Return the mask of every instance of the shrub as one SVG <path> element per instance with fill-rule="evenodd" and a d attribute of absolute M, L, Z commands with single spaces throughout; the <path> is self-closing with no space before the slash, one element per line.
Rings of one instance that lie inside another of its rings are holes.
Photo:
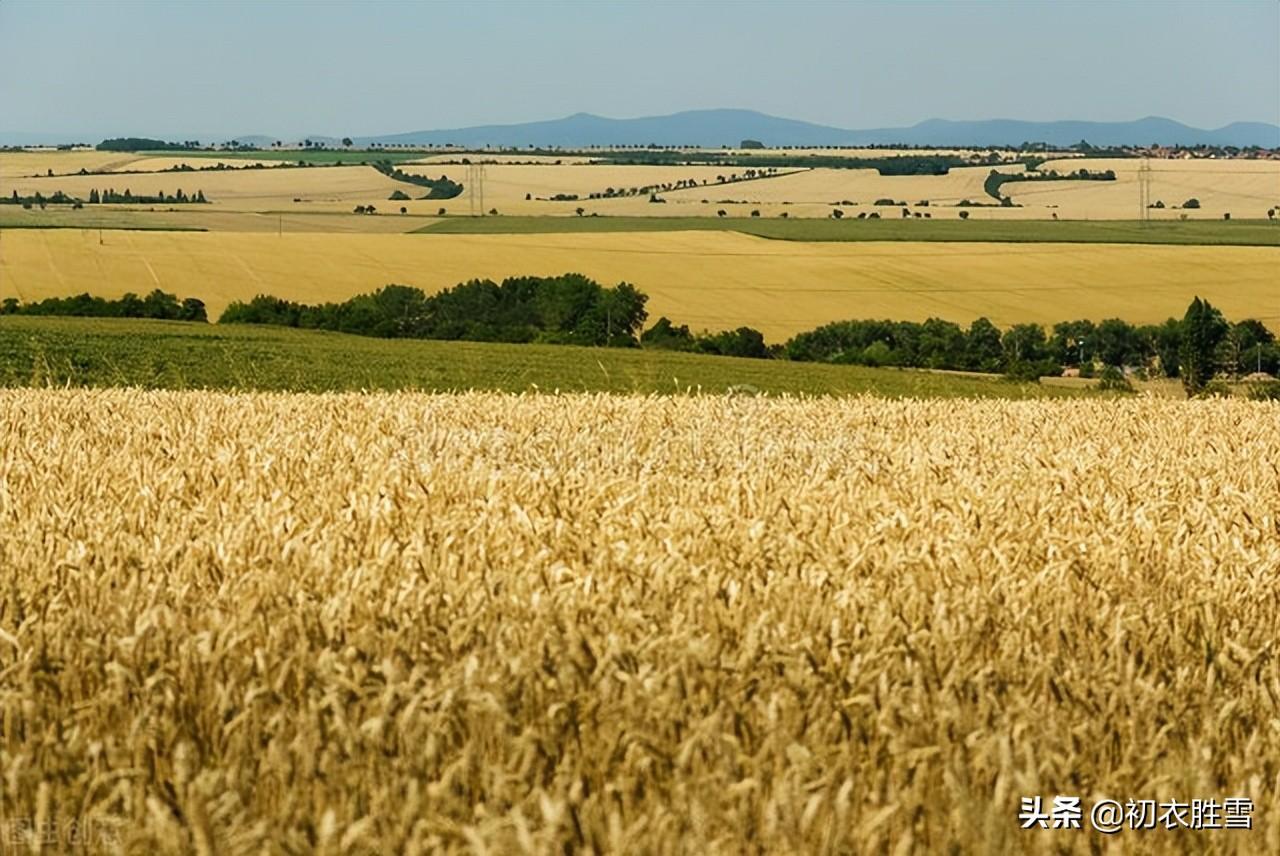
<path fill-rule="evenodd" d="M 1249 399 L 1259 401 L 1280 401 L 1280 380 L 1271 380 L 1251 383 L 1246 386 L 1246 395 Z"/>
<path fill-rule="evenodd" d="M 1098 388 L 1104 391 L 1127 392 L 1134 392 L 1134 388 L 1122 370 L 1112 365 L 1106 365 L 1100 375 Z"/>

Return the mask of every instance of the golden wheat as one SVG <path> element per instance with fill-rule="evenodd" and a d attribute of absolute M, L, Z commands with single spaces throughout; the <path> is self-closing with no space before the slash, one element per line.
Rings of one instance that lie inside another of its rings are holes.
<path fill-rule="evenodd" d="M 93 846 L 105 851 L 165 853 L 686 852 L 1275 852 L 1280 846 L 1280 673 L 1274 651 L 1280 616 L 1280 405 L 1231 401 L 960 402 L 395 394 L 317 396 L 0 390 L 0 824 L 85 822 L 113 832 Z M 1206 832 L 1020 831 L 1019 796 L 1063 793 L 1089 798 L 1252 798 L 1254 830 Z"/>
<path fill-rule="evenodd" d="M 485 235 L 292 234 L 111 232 L 101 239 L 97 231 L 24 229 L 6 233 L 0 265 L 0 296 L 30 301 L 85 292 L 107 297 L 161 290 L 204 300 L 214 318 L 230 303 L 264 293 L 310 303 L 344 299 L 398 282 L 433 292 L 473 278 L 582 273 L 608 284 L 626 280 L 650 296 L 647 308 L 653 320 L 663 315 L 697 329 L 758 328 L 773 342 L 836 320 L 880 317 L 921 321 L 935 316 L 965 324 L 984 314 L 1000 327 L 1028 321 L 1050 326 L 1065 319 L 1120 317 L 1135 323 L 1156 323 L 1181 314 L 1196 294 L 1214 302 L 1230 318 L 1256 317 L 1273 326 L 1280 317 L 1280 290 L 1276 286 L 1280 247 L 940 243 L 813 243 L 771 240 L 730 232 Z"/>

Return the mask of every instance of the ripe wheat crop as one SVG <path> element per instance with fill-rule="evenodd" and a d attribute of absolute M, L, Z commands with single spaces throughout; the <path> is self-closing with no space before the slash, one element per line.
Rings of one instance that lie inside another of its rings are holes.
<path fill-rule="evenodd" d="M 665 315 L 696 330 L 755 326 L 773 342 L 832 321 L 859 318 L 917 320 L 938 317 L 966 324 L 983 315 L 1002 327 L 1025 321 L 1051 325 L 1067 319 L 1120 317 L 1134 323 L 1159 323 L 1183 312 L 1194 295 L 1204 296 L 1231 318 L 1280 319 L 1280 289 L 1275 288 L 1280 247 L 955 243 L 820 243 L 766 240 L 732 232 L 655 232 L 583 234 L 428 234 L 414 235 L 113 232 L 106 235 L 72 229 L 5 232 L 0 267 L 0 296 L 29 301 L 84 292 L 111 298 L 158 289 L 204 300 L 214 318 L 232 301 L 264 294 L 311 303 L 342 300 L 398 282 L 433 292 L 473 278 L 582 273 L 608 285 L 627 280 L 648 295 L 651 321 Z"/>
<path fill-rule="evenodd" d="M 1280 847 L 1280 675 L 1274 644 L 1280 620 L 1280 406 L 1236 401 L 955 402 L 718 397 L 321 395 L 4 390 L 0 398 L 0 823 L 21 833 L 74 819 L 112 832 L 96 850 L 151 853 L 742 852 L 1276 852 Z M 1254 829 L 1194 832 L 1018 829 L 1020 796 L 1075 793 L 1087 799 L 1250 797 Z"/>

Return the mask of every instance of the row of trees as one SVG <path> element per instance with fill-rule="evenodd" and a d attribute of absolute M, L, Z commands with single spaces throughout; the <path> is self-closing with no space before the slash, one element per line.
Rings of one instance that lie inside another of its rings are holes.
<path fill-rule="evenodd" d="M 647 296 L 625 282 L 609 289 L 578 273 L 552 277 L 515 277 L 496 283 L 491 280 L 472 280 L 431 296 L 414 287 L 391 285 L 341 303 L 309 305 L 261 295 L 249 301 L 232 303 L 221 316 L 220 323 L 257 323 L 326 330 L 383 337 L 508 342 L 538 342 L 619 347 L 636 346 L 645 319 Z"/>
<path fill-rule="evenodd" d="M 23 303 L 15 298 L 7 298 L 0 302 L 0 315 L 67 316 L 113 318 L 137 318 L 203 322 L 208 320 L 204 302 L 194 298 L 179 299 L 174 295 L 156 289 L 144 297 L 128 292 L 116 301 L 93 296 L 86 293 L 66 298 L 52 298 L 30 303 Z"/>
<path fill-rule="evenodd" d="M 82 202 L 78 198 L 70 196 L 59 190 L 47 198 L 38 192 L 31 196 L 21 196 L 15 188 L 10 197 L 0 197 L 0 203 L 7 204 L 20 205 L 26 209 L 31 209 L 34 205 L 43 209 L 49 204 L 65 204 L 77 207 L 82 207 Z"/>
<path fill-rule="evenodd" d="M 173 142 L 150 138 L 134 137 L 105 139 L 95 147 L 100 151 L 121 152 L 185 150 L 197 149 L 201 148 L 200 141 L 194 140 L 179 142 Z"/>
<path fill-rule="evenodd" d="M 433 179 L 426 176 L 404 172 L 388 161 L 374 161 L 370 165 L 383 174 L 397 181 L 429 188 L 429 192 L 422 199 L 450 199 L 459 196 L 463 191 L 464 187 L 461 183 L 455 182 L 443 175 L 438 179 Z"/>
<path fill-rule="evenodd" d="M 97 204 L 101 203 L 114 204 L 200 204 L 208 202 L 202 190 L 198 190 L 194 195 L 187 195 L 182 189 L 178 189 L 174 194 L 167 194 L 162 190 L 153 195 L 149 194 L 134 195 L 127 187 L 123 193 L 119 193 L 113 187 L 102 191 L 92 189 L 87 200 L 89 204 Z"/>
<path fill-rule="evenodd" d="M 1280 348 L 1273 333 L 1255 318 L 1231 323 L 1206 301 L 1195 298 L 1183 319 L 1168 318 L 1163 324 L 1135 326 L 1117 318 L 1096 322 L 1081 320 L 1056 323 L 1050 331 L 1037 324 L 1019 324 L 1002 331 L 984 317 L 966 327 L 936 318 L 921 323 L 880 320 L 857 320 L 832 323 L 794 337 L 782 347 L 782 355 L 792 360 L 993 372 L 1029 379 L 1062 373 L 1065 368 L 1075 368 L 1086 374 L 1108 367 L 1182 378 L 1189 392 L 1198 392 L 1218 373 L 1237 375 L 1257 371 L 1273 374 L 1280 370 Z"/>
<path fill-rule="evenodd" d="M 935 318 L 921 323 L 883 320 L 853 320 L 832 323 L 797 335 L 782 345 L 769 346 L 760 331 L 747 327 L 715 333 L 697 333 L 664 317 L 645 330 L 647 296 L 625 281 L 610 289 L 584 276 L 572 273 L 554 277 L 514 277 L 502 281 L 472 280 L 431 296 L 414 287 L 394 285 L 339 303 L 309 305 L 264 295 L 228 306 L 219 323 L 266 324 L 383 337 L 508 342 L 537 342 L 617 347 L 645 347 L 729 356 L 1001 373 L 1014 378 L 1031 380 L 1075 367 L 1088 376 L 1099 369 L 1122 378 L 1122 371 L 1140 371 L 1181 378 L 1189 394 L 1199 393 L 1217 374 L 1280 373 L 1280 344 L 1268 328 L 1255 318 L 1231 323 L 1215 307 L 1197 297 L 1181 319 L 1169 318 L 1163 324 L 1136 326 L 1120 319 L 1061 321 L 1048 330 L 1037 324 L 1019 324 L 1002 330 L 984 317 L 966 326 Z M 115 301 L 85 294 L 24 304 L 11 297 L 0 303 L 0 314 L 85 316 L 207 321 L 205 305 L 195 297 L 183 300 L 157 289 L 142 298 L 130 293 Z"/>
<path fill-rule="evenodd" d="M 1004 203 L 1009 200 L 1000 191 L 1001 186 L 1007 183 L 1066 180 L 1087 181 L 1116 181 L 1116 175 L 1113 170 L 1091 171 L 1086 168 L 1082 168 L 1062 175 L 1056 170 L 1041 172 L 1006 173 L 992 169 L 984 181 L 984 191 L 991 197 Z"/>
<path fill-rule="evenodd" d="M 641 346 L 680 351 L 753 358 L 769 358 L 775 355 L 776 350 L 769 347 L 760 331 L 744 326 L 731 331 L 695 334 L 685 325 L 676 325 L 664 316 L 640 336 Z"/>

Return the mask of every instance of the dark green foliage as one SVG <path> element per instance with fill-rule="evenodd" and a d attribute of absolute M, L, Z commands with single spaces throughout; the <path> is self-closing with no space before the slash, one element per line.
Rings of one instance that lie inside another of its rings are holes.
<path fill-rule="evenodd" d="M 734 330 L 700 336 L 696 345 L 699 352 L 727 356 L 767 359 L 772 355 L 760 331 L 744 326 Z"/>
<path fill-rule="evenodd" d="M 6 204 L 21 205 L 25 208 L 29 208 L 34 205 L 43 208 L 49 204 L 62 204 L 73 205 L 82 204 L 82 200 L 68 195 L 60 190 L 46 198 L 38 192 L 31 196 L 23 197 L 14 190 L 11 196 L 7 197 L 0 196 L 0 204 Z M 93 193 L 88 201 L 93 202 Z"/>
<path fill-rule="evenodd" d="M 405 201 L 410 200 L 411 196 L 396 188 L 389 197 L 389 201 Z"/>
<path fill-rule="evenodd" d="M 453 181 L 443 175 L 438 179 L 434 179 L 424 176 L 405 172 L 401 170 L 388 160 L 378 160 L 369 164 L 383 174 L 395 180 L 410 184 L 429 188 L 431 192 L 420 198 L 428 200 L 450 199 L 459 196 L 463 191 L 463 185 Z M 403 195 L 402 199 L 408 199 L 408 195 Z M 393 195 L 393 199 L 398 198 Z"/>
<path fill-rule="evenodd" d="M 1061 374 L 1061 366 L 1050 358 L 1050 346 L 1043 327 L 1037 324 L 1020 324 L 1012 327 L 1004 333 L 1001 342 L 1003 357 L 1003 372 L 1007 379 L 1026 381 L 1034 381 L 1045 375 Z"/>
<path fill-rule="evenodd" d="M 1139 338 L 1137 329 L 1121 319 L 1105 319 L 1097 326 L 1093 340 L 1092 352 L 1105 366 L 1120 367 L 1143 363 L 1143 344 Z"/>
<path fill-rule="evenodd" d="M 646 317 L 647 296 L 625 282 L 609 290 L 580 274 L 567 274 L 556 277 L 511 277 L 498 284 L 490 280 L 472 280 L 431 296 L 416 288 L 395 285 L 339 303 L 306 305 L 262 295 L 246 303 L 231 303 L 220 319 L 220 323 L 274 324 L 390 338 L 415 338 L 505 342 L 542 342 L 629 347 L 637 345 L 637 335 Z"/>
<path fill-rule="evenodd" d="M 882 320 L 857 320 L 832 323 L 793 337 L 783 348 L 783 354 L 794 360 L 961 370 L 999 371 L 1003 365 L 1000 331 L 986 319 L 978 319 L 966 333 L 955 323 L 933 318 L 923 323 Z"/>
<path fill-rule="evenodd" d="M 1263 401 L 1280 401 L 1280 381 L 1273 380 L 1249 384 L 1246 393 L 1247 397 L 1252 400 Z"/>
<path fill-rule="evenodd" d="M 663 316 L 651 327 L 643 332 L 640 338 L 641 347 L 651 347 L 679 351 L 690 351 L 695 350 L 697 342 L 694 336 L 686 325 L 675 326 L 667 317 Z"/>
<path fill-rule="evenodd" d="M 1224 337 L 1215 350 L 1215 361 L 1218 368 L 1232 375 L 1260 372 L 1271 374 L 1276 372 L 1280 353 L 1274 335 L 1257 319 L 1247 319 L 1229 326 Z"/>
<path fill-rule="evenodd" d="M 161 190 L 157 195 L 134 195 L 127 187 L 122 193 L 113 188 L 100 191 L 94 189 L 90 191 L 88 202 L 94 204 L 202 204 L 209 203 L 201 189 L 194 194 L 189 196 L 180 188 L 170 195 Z"/>
<path fill-rule="evenodd" d="M 1054 325 L 1048 344 L 1049 356 L 1064 366 L 1081 366 L 1091 361 L 1096 353 L 1096 345 L 1093 340 L 1096 328 L 1092 321 L 1080 320 L 1081 321 L 1060 322 Z"/>
<path fill-rule="evenodd" d="M 1002 384 L 984 377 L 791 362 L 783 360 L 744 360 L 657 349 L 585 349 L 569 347 L 371 338 L 267 326 L 188 324 L 149 320 L 15 317 L 0 317 L 0 386 L 132 386 L 144 388 L 309 391 L 418 389 L 441 391 L 483 389 L 517 392 L 538 390 L 595 391 L 648 394 L 718 393 L 748 385 L 768 394 L 867 394 L 922 397 L 1080 397 L 1093 391 L 1033 385 Z"/>
<path fill-rule="evenodd" d="M 1010 200 L 1001 194 L 1000 189 L 1003 184 L 1014 182 L 1057 181 L 1061 180 L 1114 181 L 1116 176 L 1113 170 L 1091 171 L 1084 167 L 1066 174 L 1059 174 L 1055 169 L 1045 173 L 1033 172 L 1005 173 L 992 169 L 984 181 L 984 191 L 990 196 L 1006 205 L 1011 204 Z"/>
<path fill-rule="evenodd" d="M 1006 331 L 1001 340 L 1002 347 L 1006 364 L 1025 362 L 1035 363 L 1047 359 L 1049 354 L 1048 343 L 1044 328 L 1038 324 L 1018 324 Z"/>
<path fill-rule="evenodd" d="M 129 292 L 117 301 L 84 294 L 63 298 L 49 298 L 33 303 L 24 304 L 13 298 L 6 299 L 0 309 L 0 314 L 13 315 L 96 317 L 101 318 L 133 318 L 206 322 L 207 316 L 204 303 L 196 298 L 187 298 L 180 301 L 176 296 L 156 289 L 143 298 Z"/>
<path fill-rule="evenodd" d="M 1103 391 L 1120 392 L 1133 392 L 1134 388 L 1124 374 L 1122 370 L 1113 365 L 1107 365 L 1100 375 L 1098 388 Z"/>
<path fill-rule="evenodd" d="M 1214 373 L 1215 353 L 1228 332 L 1228 325 L 1220 312 L 1210 304 L 1196 296 L 1188 309 L 1181 324 L 1181 340 L 1179 354 L 1179 368 L 1184 387 L 1189 397 L 1200 393 L 1212 378 Z"/>
<path fill-rule="evenodd" d="M 1150 325 L 1140 328 L 1138 333 L 1143 342 L 1147 352 L 1159 365 L 1160 369 L 1166 377 L 1175 378 L 1179 376 L 1179 355 L 1182 337 L 1182 326 L 1179 320 L 1170 317 L 1161 325 Z"/>
<path fill-rule="evenodd" d="M 189 143 L 178 143 L 149 138 L 127 137 L 107 139 L 98 144 L 96 148 L 101 151 L 126 152 L 180 150 L 188 149 L 194 147 Z"/>

